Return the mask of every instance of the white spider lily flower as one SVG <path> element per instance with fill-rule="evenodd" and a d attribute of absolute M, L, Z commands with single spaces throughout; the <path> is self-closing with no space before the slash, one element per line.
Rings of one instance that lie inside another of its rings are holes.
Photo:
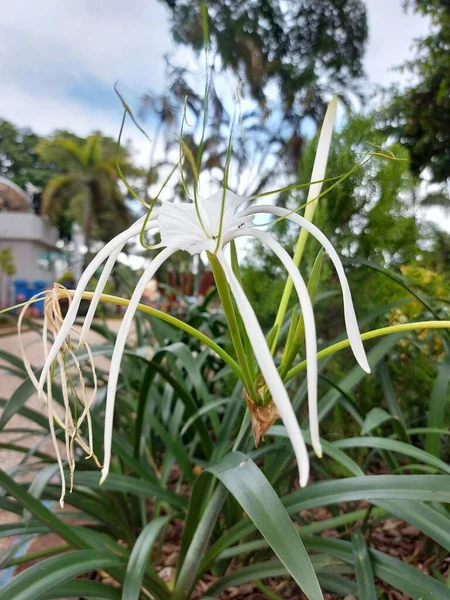
<path fill-rule="evenodd" d="M 193 255 L 206 251 L 216 254 L 226 276 L 248 334 L 257 361 L 274 403 L 287 430 L 298 462 L 301 486 L 307 485 L 309 471 L 309 458 L 300 428 L 284 385 L 279 374 L 256 316 L 242 288 L 234 275 L 223 251 L 231 241 L 242 236 L 253 236 L 269 246 L 280 259 L 293 281 L 304 317 L 307 360 L 308 399 L 311 435 L 314 450 L 320 457 L 321 453 L 317 412 L 317 346 L 313 310 L 305 282 L 290 256 L 270 234 L 257 229 L 253 222 L 254 216 L 262 213 L 285 217 L 302 226 L 321 243 L 329 255 L 337 271 L 343 292 L 345 321 L 351 345 L 356 358 L 364 370 L 370 371 L 361 340 L 348 284 L 342 264 L 332 245 L 319 229 L 307 220 L 285 209 L 269 205 L 251 207 L 239 212 L 239 206 L 248 200 L 227 191 L 224 195 L 221 191 L 208 198 L 197 200 L 199 205 L 164 203 L 158 213 L 147 225 L 147 229 L 158 229 L 161 235 L 160 247 L 164 248 L 148 266 L 138 283 L 126 311 L 118 333 L 111 363 L 106 403 L 104 443 L 105 447 L 102 481 L 107 477 L 110 467 L 115 397 L 121 362 L 126 342 L 139 301 L 148 283 L 154 276 L 161 265 L 177 250 L 184 250 Z M 85 340 L 96 306 L 108 277 L 120 252 L 127 241 L 140 232 L 143 221 L 139 221 L 104 247 L 86 269 L 74 294 L 66 317 L 61 325 L 42 372 L 40 383 L 40 390 L 47 379 L 50 366 L 57 357 L 68 331 L 72 328 L 82 296 L 88 282 L 102 262 L 106 261 L 81 336 Z M 222 210 L 224 200 L 222 227 L 220 229 L 220 215 Z"/>
<path fill-rule="evenodd" d="M 159 230 L 162 242 L 156 246 L 163 249 L 149 265 L 136 286 L 118 333 L 111 363 L 107 394 L 105 416 L 103 482 L 110 469 L 115 397 L 121 362 L 126 342 L 138 304 L 145 288 L 158 269 L 175 251 L 182 250 L 194 255 L 205 251 L 216 255 L 223 270 L 240 313 L 261 372 L 272 399 L 289 435 L 299 467 L 300 486 L 306 485 L 309 475 L 309 459 L 303 437 L 288 395 L 253 309 L 225 256 L 225 249 L 230 242 L 241 236 L 253 236 L 268 246 L 278 257 L 288 272 L 297 293 L 305 324 L 305 336 L 309 417 L 312 445 L 318 457 L 322 455 L 317 409 L 317 344 L 313 309 L 307 288 L 298 268 L 290 256 L 269 233 L 257 229 L 253 222 L 256 214 L 276 215 L 288 219 L 302 227 L 302 235 L 307 232 L 316 238 L 326 250 L 336 269 L 343 293 L 345 322 L 351 347 L 358 363 L 366 372 L 370 370 L 362 343 L 349 287 L 343 266 L 332 244 L 309 219 L 275 206 L 252 206 L 240 211 L 238 207 L 252 199 L 238 196 L 224 189 L 207 198 L 199 198 L 191 204 L 165 202 L 146 224 L 146 230 Z M 112 269 L 124 245 L 133 237 L 140 233 L 143 223 L 142 219 L 106 245 L 92 261 L 83 274 L 73 296 L 69 310 L 50 350 L 39 381 L 39 390 L 41 394 L 47 381 L 47 394 L 51 393 L 50 369 L 75 321 L 83 294 L 89 281 L 101 264 L 106 261 L 81 332 L 80 343 L 85 341 L 99 300 Z M 313 171 L 313 179 L 319 179 L 310 188 L 308 200 L 319 196 L 326 167 L 337 103 L 335 98 L 327 111 L 320 135 Z M 306 217 L 310 217 L 315 203 L 307 205 Z"/>

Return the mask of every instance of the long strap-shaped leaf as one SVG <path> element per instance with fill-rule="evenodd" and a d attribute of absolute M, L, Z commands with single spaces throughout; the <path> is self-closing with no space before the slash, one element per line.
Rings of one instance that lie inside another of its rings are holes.
<path fill-rule="evenodd" d="M 24 508 L 25 508 L 40 521 L 51 529 L 69 544 L 77 548 L 88 548 L 89 546 L 78 533 L 75 527 L 64 522 L 24 488 L 13 480 L 7 473 L 0 469 L 0 487 L 16 498 Z"/>
<path fill-rule="evenodd" d="M 323 600 L 322 594 L 318 580 L 310 560 L 298 533 L 278 496 L 262 472 L 251 459 L 241 452 L 232 452 L 224 457 L 220 463 L 209 470 L 225 485 L 238 501 L 264 537 L 287 570 L 292 576 L 309 600 Z"/>
<path fill-rule="evenodd" d="M 162 528 L 170 521 L 171 517 L 160 517 L 147 524 L 140 534 L 133 548 L 127 567 L 122 596 L 122 600 L 139 600 L 141 586 L 149 558 L 154 544 Z"/>
<path fill-rule="evenodd" d="M 413 567 L 380 551 L 369 550 L 375 576 L 379 577 L 414 600 L 449 600 L 450 592 L 447 586 Z M 335 540 L 315 537 L 305 539 L 306 547 L 314 551 L 324 552 L 351 563 L 355 562 L 351 543 L 341 540 Z"/>
<path fill-rule="evenodd" d="M 359 598 L 366 600 L 377 600 L 377 596 L 375 587 L 371 561 L 365 539 L 361 531 L 357 530 L 352 535 L 353 554 L 354 558 L 357 584 L 358 588 Z"/>
<path fill-rule="evenodd" d="M 43 600 L 50 600 L 65 599 L 74 597 L 89 598 L 93 598 L 97 599 L 104 598 L 108 600 L 121 600 L 121 592 L 117 589 L 101 583 L 84 579 L 73 579 L 73 580 L 60 585 L 43 597 Z"/>
<path fill-rule="evenodd" d="M 294 492 L 281 499 L 288 513 L 293 514 L 311 508 L 350 501 L 366 500 L 370 501 L 391 500 L 407 501 L 416 500 L 429 501 L 430 499 L 450 503 L 450 477 L 443 475 L 380 475 L 371 477 L 364 476 L 354 477 L 333 481 L 328 481 L 310 485 L 306 488 Z M 203 559 L 199 570 L 203 572 L 220 553 L 231 545 L 251 534 L 254 529 L 253 523 L 242 520 L 232 527 L 218 540 L 211 547 Z"/>
<path fill-rule="evenodd" d="M 124 561 L 116 557 L 112 553 L 95 550 L 81 550 L 57 556 L 36 564 L 15 577 L 0 589 L 0 600 L 38 600 L 48 597 L 49 591 L 81 574 L 97 569 L 107 569 L 120 566 Z"/>

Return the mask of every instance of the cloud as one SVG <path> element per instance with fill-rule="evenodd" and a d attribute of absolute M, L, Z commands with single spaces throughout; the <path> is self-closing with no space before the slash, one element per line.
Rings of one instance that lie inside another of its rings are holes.
<path fill-rule="evenodd" d="M 370 83 L 386 86 L 394 82 L 404 83 L 408 76 L 392 69 L 397 66 L 414 57 L 415 50 L 414 45 L 414 40 L 419 37 L 425 36 L 429 30 L 430 20 L 409 10 L 406 14 L 403 8 L 403 2 L 399 0 L 370 0 L 366 3 L 368 12 L 369 38 L 366 54 L 364 60 L 364 66 Z"/>
<path fill-rule="evenodd" d="M 22 126 L 27 126 L 44 135 L 56 129 L 70 129 L 83 136 L 96 129 L 115 137 L 118 132 L 121 116 L 121 107 L 113 91 L 114 82 L 118 81 L 121 91 L 134 109 L 138 109 L 140 96 L 147 90 L 162 91 L 164 87 L 164 53 L 175 51 L 169 29 L 169 13 L 158 0 L 109 0 L 105 1 L 79 0 L 41 0 L 35 3 L 28 0 L 14 0 L 2 13 L 0 24 L 0 71 L 2 75 L 2 87 L 0 99 L 0 116 Z M 368 3 L 370 36 L 365 65 L 369 78 L 368 89 L 375 83 L 386 83 L 397 75 L 388 72 L 390 67 L 403 62 L 410 55 L 410 48 L 413 38 L 426 32 L 428 21 L 416 15 L 404 15 L 400 0 L 373 0 Z M 130 137 L 142 156 L 148 158 L 149 149 L 144 137 L 130 126 L 126 129 L 125 137 Z M 192 54 L 186 47 L 178 48 L 175 57 L 191 67 L 197 64 Z M 235 89 L 227 80 L 226 89 Z"/>
<path fill-rule="evenodd" d="M 2 75 L 2 85 L 0 101 L 0 117 L 10 120 L 20 126 L 28 126 L 44 136 L 57 129 L 69 129 L 85 136 L 95 129 L 116 137 L 119 129 L 122 110 L 113 88 L 116 80 L 133 108 L 138 108 L 141 95 L 150 87 L 154 90 L 162 90 L 164 85 L 164 66 L 163 55 L 173 49 L 168 22 L 168 15 L 163 5 L 155 0 L 109 0 L 105 2 L 93 2 L 89 0 L 43 0 L 37 3 L 26 0 L 14 0 L 2 14 L 0 25 L 0 71 Z M 130 127 L 126 132 L 142 155 L 148 155 L 149 150 L 144 138 Z"/>
<path fill-rule="evenodd" d="M 168 27 L 167 13 L 161 4 L 150 0 L 109 0 L 105 2 L 93 2 L 89 0 L 43 0 L 37 3 L 26 0 L 15 0 L 2 15 L 1 28 L 1 63 L 2 77 L 21 77 L 35 85 L 49 89 L 88 76 L 94 77 L 110 87 L 118 78 L 128 85 L 139 84 L 161 86 L 163 79 L 163 64 L 160 57 L 172 48 Z"/>

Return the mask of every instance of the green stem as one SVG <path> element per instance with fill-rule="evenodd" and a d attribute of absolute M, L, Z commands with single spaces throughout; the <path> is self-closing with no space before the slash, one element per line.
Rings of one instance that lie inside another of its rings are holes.
<path fill-rule="evenodd" d="M 363 341 L 399 332 L 407 332 L 415 330 L 432 329 L 450 329 L 450 321 L 424 321 L 422 322 L 416 322 L 401 324 L 393 326 L 381 328 L 361 334 L 361 338 Z M 341 350 L 350 346 L 350 340 L 346 339 L 321 350 L 317 355 L 318 360 L 324 358 Z M 305 360 L 289 370 L 284 381 L 288 381 L 307 368 L 307 361 Z"/>
<path fill-rule="evenodd" d="M 155 317 L 170 324 L 195 337 L 211 349 L 230 366 L 240 380 L 244 379 L 241 369 L 234 359 L 220 346 L 200 331 L 178 319 L 155 308 L 139 303 L 136 310 Z M 130 300 L 107 294 L 102 294 L 99 301 L 105 303 L 109 303 L 121 306 L 129 306 Z M 0 314 L 40 301 L 43 297 L 40 297 L 35 300 L 24 302 L 7 308 L 0 311 Z M 90 300 L 94 297 L 94 292 L 83 292 L 82 298 L 86 300 Z M 61 297 L 65 298 L 68 293 L 71 297 L 75 294 L 75 290 L 65 290 Z"/>
<path fill-rule="evenodd" d="M 207 252 L 208 258 L 210 262 L 219 295 L 228 324 L 231 337 L 242 372 L 242 379 L 247 391 L 253 400 L 257 401 L 257 396 L 251 372 L 249 366 L 249 361 L 246 355 L 244 347 L 239 330 L 239 326 L 235 312 L 229 286 L 222 268 L 217 258 L 214 254 Z"/>
<path fill-rule="evenodd" d="M 293 280 L 288 276 L 284 289 L 276 317 L 274 325 L 277 329 L 277 331 L 280 331 L 282 326 L 293 287 Z M 304 250 L 306 239 L 300 235 L 296 245 L 293 260 L 298 269 Z M 272 343 L 271 351 L 274 352 L 278 341 L 278 335 L 276 335 Z"/>

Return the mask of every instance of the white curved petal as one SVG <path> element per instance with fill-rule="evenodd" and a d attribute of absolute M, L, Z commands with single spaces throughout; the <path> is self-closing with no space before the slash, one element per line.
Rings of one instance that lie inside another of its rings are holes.
<path fill-rule="evenodd" d="M 170 248 L 165 248 L 154 258 L 141 277 L 133 293 L 118 332 L 110 366 L 106 402 L 104 432 L 104 462 L 100 484 L 105 480 L 109 472 L 110 465 L 115 398 L 116 391 L 121 362 L 128 334 L 139 302 L 148 284 L 162 264 L 178 249 Z"/>
<path fill-rule="evenodd" d="M 99 267 L 118 246 L 125 243 L 140 233 L 145 217 L 142 217 L 128 229 L 117 236 L 103 247 L 86 268 L 81 277 L 74 294 L 70 305 L 61 328 L 56 337 L 43 367 L 39 381 L 38 392 L 41 395 L 47 375 L 51 366 L 63 344 L 66 337 L 69 333 L 76 318 L 83 293 L 91 278 Z M 147 227 L 153 227 L 157 216 L 155 210 L 155 217 L 148 222 Z"/>
<path fill-rule="evenodd" d="M 278 216 L 285 217 L 299 225 L 305 229 L 320 242 L 328 254 L 336 269 L 342 290 L 344 307 L 344 315 L 347 333 L 351 348 L 358 363 L 365 372 L 370 373 L 370 368 L 362 342 L 358 324 L 353 304 L 351 293 L 342 263 L 336 251 L 331 243 L 325 235 L 321 232 L 319 228 L 303 217 L 288 210 L 280 207 L 269 205 L 252 206 L 242 212 L 245 215 L 250 214 L 269 213 Z"/>
<path fill-rule="evenodd" d="M 336 116 L 337 104 L 337 97 L 335 96 L 328 106 L 321 129 L 311 177 L 311 181 L 316 182 L 310 186 L 307 198 L 308 202 L 319 196 L 323 185 L 322 181 L 325 177 L 334 124 Z M 311 221 L 316 207 L 317 202 L 312 202 L 308 204 L 305 211 L 305 218 Z"/>
<path fill-rule="evenodd" d="M 273 360 L 265 338 L 253 309 L 241 286 L 221 251 L 217 257 L 225 273 L 248 335 L 251 344 L 262 373 L 291 441 L 298 464 L 300 481 L 302 487 L 306 486 L 309 478 L 309 459 L 303 436 L 290 400 Z"/>
<path fill-rule="evenodd" d="M 220 220 L 223 198 L 223 188 L 207 198 L 199 198 L 199 207 L 201 215 L 207 229 L 212 233 L 218 233 L 220 226 Z M 235 194 L 229 190 L 226 190 L 224 199 L 223 222 L 222 231 L 235 227 L 235 212 L 239 205 L 243 203 L 246 199 Z"/>
<path fill-rule="evenodd" d="M 109 257 L 103 269 L 94 292 L 94 295 L 90 302 L 88 311 L 84 320 L 79 340 L 79 347 L 82 346 L 90 329 L 100 298 L 103 292 L 112 270 L 116 263 L 118 257 L 125 245 L 125 242 L 117 247 Z"/>
<path fill-rule="evenodd" d="M 89 308 L 86 316 L 84 319 L 83 325 L 79 341 L 79 347 L 82 346 L 90 329 L 99 301 L 120 253 L 123 249 L 127 242 L 122 243 L 124 244 L 119 245 L 109 257 L 103 269 L 92 298 L 89 304 Z M 155 228 L 155 219 L 153 219 L 147 223 L 146 231 L 148 232 Z M 159 243 L 153 247 L 159 247 Z"/>
<path fill-rule="evenodd" d="M 318 417 L 317 398 L 318 377 L 317 360 L 317 341 L 314 315 L 312 305 L 307 287 L 299 271 L 291 257 L 277 241 L 273 239 L 271 235 L 266 232 L 253 229 L 251 232 L 236 233 L 236 237 L 250 235 L 264 242 L 278 257 L 285 267 L 292 280 L 298 296 L 303 315 L 305 331 L 305 340 L 307 364 L 308 404 L 312 446 L 318 457 L 322 457 L 322 449 L 320 441 Z"/>

